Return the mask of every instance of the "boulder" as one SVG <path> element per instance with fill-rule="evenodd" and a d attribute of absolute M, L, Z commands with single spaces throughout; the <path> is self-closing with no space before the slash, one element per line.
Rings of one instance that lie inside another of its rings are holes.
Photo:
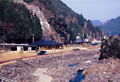
<path fill-rule="evenodd" d="M 83 70 L 82 75 L 84 76 L 88 74 L 87 70 Z"/>

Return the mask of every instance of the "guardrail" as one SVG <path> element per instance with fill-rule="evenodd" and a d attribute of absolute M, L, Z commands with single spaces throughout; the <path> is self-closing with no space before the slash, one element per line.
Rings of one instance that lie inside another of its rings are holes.
<path fill-rule="evenodd" d="M 3 77 L 0 76 L 0 82 L 17 82 L 10 79 Z"/>

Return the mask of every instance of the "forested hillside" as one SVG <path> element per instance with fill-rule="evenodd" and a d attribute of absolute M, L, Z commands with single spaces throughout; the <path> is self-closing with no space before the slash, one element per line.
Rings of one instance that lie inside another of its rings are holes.
<path fill-rule="evenodd" d="M 19 43 L 32 42 L 32 36 L 33 34 L 37 35 L 35 37 L 35 41 L 38 40 L 40 40 L 42 37 L 42 31 L 41 26 L 39 20 L 36 15 L 32 15 L 32 13 L 30 13 L 28 9 L 23 5 L 15 3 L 8 1 L 4 0 L 6 1 L 0 1 L 0 42 Z"/>
<path fill-rule="evenodd" d="M 100 25 L 100 28 L 104 31 L 106 35 L 111 35 L 109 34 L 114 35 L 118 34 L 117 35 L 120 33 L 120 32 L 120 16 L 115 19 L 112 19 L 107 22 L 104 24 Z"/>
<path fill-rule="evenodd" d="M 100 28 L 99 27 L 95 27 L 93 26 L 91 21 L 90 20 L 86 20 L 83 16 L 82 14 L 78 14 L 76 13 L 68 7 L 67 6 L 67 5 L 62 2 L 60 1 L 62 0 L 38 0 L 40 1 L 29 2 L 35 5 L 39 6 L 39 7 L 44 14 L 47 20 L 51 26 L 51 28 L 52 28 L 58 33 L 56 34 L 60 34 L 60 37 L 64 37 L 64 38 L 66 42 L 69 34 L 70 36 L 70 40 L 72 40 L 73 41 L 76 37 L 78 35 L 82 38 L 86 38 L 88 34 L 89 38 L 92 38 L 94 35 L 95 33 L 96 37 L 102 36 L 102 32 Z M 26 1 L 28 0 L 23 0 Z"/>
<path fill-rule="evenodd" d="M 68 35 L 69 37 L 69 41 L 72 41 L 77 38 L 75 37 L 78 35 L 83 39 L 88 37 L 88 38 L 92 39 L 95 33 L 96 36 L 94 37 L 98 37 L 102 36 L 102 32 L 100 28 L 98 26 L 96 27 L 93 26 L 91 20 L 86 20 L 83 16 L 82 14 L 78 14 L 76 13 L 72 10 L 65 4 L 59 0 L 13 0 L 15 1 L 23 1 L 32 6 L 32 5 L 38 7 L 43 13 L 45 17 L 45 18 L 49 24 L 50 28 L 53 31 L 46 34 L 49 36 L 51 36 L 52 39 L 57 41 L 58 38 L 62 40 L 60 41 L 67 42 L 68 42 Z M 18 43 L 31 42 L 32 40 L 32 34 L 35 34 L 35 40 L 40 40 L 42 37 L 42 30 L 44 31 L 44 29 L 42 29 L 41 30 L 40 17 L 39 20 L 36 14 L 34 14 L 23 5 L 11 2 L 12 0 L 8 1 L 0 1 L 0 39 L 2 43 L 2 41 L 9 42 L 20 42 Z M 43 25 L 42 25 L 43 27 L 45 26 Z M 10 30 L 5 30 L 8 29 Z M 52 33 L 52 37 L 51 35 Z"/>

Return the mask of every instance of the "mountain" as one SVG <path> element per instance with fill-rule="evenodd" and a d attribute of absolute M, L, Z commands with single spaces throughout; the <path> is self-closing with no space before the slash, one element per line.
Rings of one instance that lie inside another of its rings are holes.
<path fill-rule="evenodd" d="M 102 35 L 102 32 L 98 26 L 97 28 L 93 26 L 90 20 L 86 20 L 82 14 L 79 14 L 75 12 L 71 9 L 64 3 L 60 0 L 38 0 L 37 2 L 35 1 L 28 3 L 31 4 L 35 4 L 33 5 L 38 6 L 43 13 L 45 17 L 45 18 L 48 22 L 50 24 L 50 28 L 52 28 L 52 31 L 53 29 L 55 33 L 56 31 L 56 35 L 54 35 L 57 40 L 58 38 L 58 34 L 59 34 L 61 38 L 65 38 L 62 40 L 67 41 L 68 41 L 68 39 L 72 40 L 76 39 L 77 34 L 78 35 L 82 38 L 86 38 L 88 34 L 88 37 L 89 35 L 91 39 L 94 35 L 95 32 L 96 36 L 97 37 L 98 37 Z M 69 39 L 68 36 L 68 35 L 70 35 Z"/>
<path fill-rule="evenodd" d="M 112 19 L 103 24 L 100 25 L 100 27 L 104 32 L 106 35 L 111 35 L 109 34 L 114 35 L 118 35 L 120 32 L 120 16 L 115 19 Z"/>
<path fill-rule="evenodd" d="M 96 27 L 93 26 L 91 20 L 86 20 L 82 14 L 79 14 L 75 12 L 71 9 L 65 4 L 60 0 L 7 0 L 5 1 L 3 0 L 4 4 L 7 2 L 7 4 L 2 6 L 0 5 L 2 9 L 0 12 L 0 16 L 3 17 L 0 19 L 1 23 L 0 36 L 1 41 L 3 36 L 4 38 L 5 43 L 6 41 L 9 42 L 9 41 L 16 42 L 20 41 L 22 38 L 23 43 L 25 42 L 29 42 L 30 39 L 31 41 L 34 33 L 35 35 L 35 40 L 41 39 L 40 37 L 41 35 L 43 39 L 46 36 L 51 39 L 57 41 L 64 42 L 68 42 L 72 41 L 79 35 L 82 39 L 89 37 L 91 40 L 94 36 L 94 33 L 96 36 L 94 37 L 98 37 L 102 36 L 102 31 L 98 26 Z M 4 25 L 6 22 L 7 26 L 9 24 L 14 25 L 13 27 L 14 31 L 17 35 L 13 37 L 12 35 L 16 35 L 14 34 L 13 33 L 10 38 L 8 38 L 10 34 L 5 34 L 8 32 L 3 32 Z M 41 31 L 39 28 L 42 28 L 42 32 Z M 7 14 L 11 11 L 13 11 L 9 14 Z M 41 33 L 43 33 L 38 35 L 37 33 Z M 14 20 L 12 22 L 9 20 Z M 16 21 L 14 21 L 15 18 Z M 19 18 L 18 20 L 16 19 Z M 35 20 L 34 18 L 35 16 Z M 13 17 L 14 19 L 12 19 Z M 25 32 L 24 30 L 25 28 Z M 28 28 L 28 32 L 27 30 Z M 38 29 L 40 30 L 37 30 Z"/>
<path fill-rule="evenodd" d="M 98 20 L 92 20 L 92 24 L 95 26 L 99 26 L 102 22 Z"/>

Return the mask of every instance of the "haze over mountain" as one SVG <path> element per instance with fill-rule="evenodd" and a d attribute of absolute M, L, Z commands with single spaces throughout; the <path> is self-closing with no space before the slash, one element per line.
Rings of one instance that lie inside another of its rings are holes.
<path fill-rule="evenodd" d="M 95 26 L 99 26 L 102 22 L 98 20 L 92 20 L 92 24 Z"/>
<path fill-rule="evenodd" d="M 104 32 L 106 35 L 118 35 L 120 32 L 120 16 L 115 19 L 112 19 L 100 25 L 100 27 Z"/>

